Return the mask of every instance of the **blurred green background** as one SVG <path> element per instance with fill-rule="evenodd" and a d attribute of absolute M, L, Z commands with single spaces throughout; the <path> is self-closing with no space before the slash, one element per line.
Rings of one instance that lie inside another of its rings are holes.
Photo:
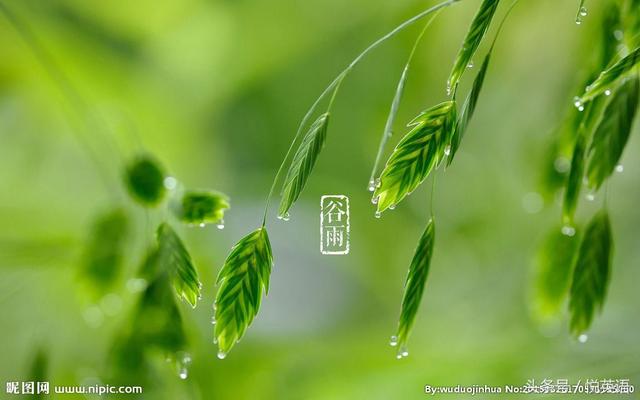
<path fill-rule="evenodd" d="M 542 206 L 537 192 L 552 131 L 569 107 L 598 33 L 598 15 L 605 1 L 591 1 L 583 25 L 574 24 L 578 1 L 524 0 L 514 10 L 497 44 L 476 114 L 454 164 L 438 174 L 435 208 L 437 220 L 436 249 L 424 298 L 410 342 L 410 357 L 398 361 L 387 341 L 396 328 L 404 279 L 415 246 L 428 217 L 430 184 L 426 184 L 394 211 L 376 220 L 366 185 L 397 80 L 420 26 L 413 26 L 372 54 L 348 77 L 335 104 L 327 144 L 289 222 L 278 221 L 272 213 L 268 221 L 275 261 L 270 292 L 248 333 L 225 360 L 217 360 L 210 321 L 216 275 L 233 243 L 259 225 L 266 192 L 304 112 L 326 85 L 365 46 L 407 18 L 432 5 L 435 1 L 295 0 L 180 0 L 155 1 L 17 0 L 4 2 L 29 28 L 82 97 L 82 114 L 8 20 L 0 16 L 0 299 L 0 378 L 25 381 L 39 348 L 48 355 L 48 378 L 54 385 L 91 384 L 106 370 L 112 341 L 127 319 L 136 296 L 127 291 L 125 281 L 134 275 L 163 211 L 147 213 L 128 199 L 120 180 L 125 162 L 141 152 L 150 152 L 187 187 L 220 189 L 232 198 L 225 229 L 179 227 L 201 275 L 204 296 L 196 310 L 180 303 L 193 361 L 186 380 L 180 380 L 173 367 L 158 356 L 157 379 L 145 385 L 146 399 L 422 399 L 424 385 L 525 384 L 528 379 L 628 378 L 640 384 L 639 306 L 640 163 L 638 123 L 623 156 L 624 172 L 615 174 L 608 189 L 615 241 L 612 279 L 604 311 L 596 320 L 584 345 L 569 338 L 566 317 L 542 325 L 532 312 L 533 263 L 541 240 L 560 220 L 557 200 Z M 445 99 L 446 78 L 479 0 L 466 0 L 444 11 L 430 28 L 415 57 L 395 132 L 418 112 Z M 93 217 L 115 205 L 123 205 L 135 219 L 135 235 L 127 243 L 126 270 L 111 299 L 96 315 L 77 271 Z M 319 254 L 319 201 L 322 194 L 345 194 L 351 198 L 351 254 L 339 258 Z M 601 193 L 593 204 L 582 202 L 578 218 L 583 224 L 603 200 Z"/>

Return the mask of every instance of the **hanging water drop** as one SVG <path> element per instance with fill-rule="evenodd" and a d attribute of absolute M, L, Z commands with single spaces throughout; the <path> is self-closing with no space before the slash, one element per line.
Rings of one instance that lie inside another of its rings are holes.
<path fill-rule="evenodd" d="M 561 228 L 561 231 L 563 235 L 571 237 L 574 236 L 576 231 L 575 228 L 569 225 L 566 225 Z"/>
<path fill-rule="evenodd" d="M 581 106 L 578 107 L 578 111 L 583 112 L 585 108 L 582 104 Z"/>
<path fill-rule="evenodd" d="M 163 184 L 166 189 L 170 190 L 174 190 L 177 186 L 177 182 L 176 178 L 169 176 L 163 180 Z"/>
<path fill-rule="evenodd" d="M 375 217 L 376 219 L 380 219 L 381 217 L 381 213 L 380 211 L 376 211 L 375 213 Z"/>
<path fill-rule="evenodd" d="M 381 186 L 381 179 L 379 178 L 378 177 L 375 181 L 375 187 L 378 188 Z"/>
<path fill-rule="evenodd" d="M 449 145 L 447 145 L 444 150 L 444 154 L 447 156 L 450 156 L 451 152 L 451 146 Z"/>
<path fill-rule="evenodd" d="M 398 337 L 394 335 L 390 337 L 390 341 L 389 342 L 390 346 L 394 347 L 397 346 L 398 342 Z"/>
<path fill-rule="evenodd" d="M 595 199 L 595 194 L 593 193 L 587 193 L 586 196 L 585 195 L 587 201 L 594 201 Z"/>
<path fill-rule="evenodd" d="M 368 186 L 367 188 L 369 192 L 371 192 L 375 191 L 375 182 L 373 179 L 369 181 Z"/>
<path fill-rule="evenodd" d="M 215 325 L 217 321 L 216 320 L 215 316 L 212 316 L 211 319 L 211 324 L 214 325 Z"/>
<path fill-rule="evenodd" d="M 289 212 L 286 212 L 283 217 L 282 220 L 285 221 L 285 222 L 290 220 L 290 216 Z"/>
<path fill-rule="evenodd" d="M 624 35 L 622 30 L 615 30 L 613 33 L 614 36 L 616 40 L 621 41 L 623 40 Z"/>
<path fill-rule="evenodd" d="M 474 61 L 472 60 L 470 60 L 467 65 L 467 68 L 473 68 L 474 66 Z"/>
<path fill-rule="evenodd" d="M 380 196 L 374 196 L 376 197 L 372 197 L 371 201 L 372 205 L 373 203 L 374 205 L 378 203 L 379 197 Z"/>
<path fill-rule="evenodd" d="M 191 362 L 191 357 L 188 353 L 184 352 L 180 352 L 176 354 L 176 366 L 179 378 L 185 380 L 188 376 L 188 367 Z"/>
<path fill-rule="evenodd" d="M 218 358 L 220 359 L 224 359 L 226 357 L 226 353 L 222 351 L 219 351 L 217 355 Z"/>
<path fill-rule="evenodd" d="M 586 334 L 582 334 L 578 336 L 578 341 L 581 343 L 586 343 L 588 339 L 588 336 Z"/>
<path fill-rule="evenodd" d="M 579 25 L 582 23 L 582 18 L 578 16 L 578 18 L 577 16 L 575 22 L 578 26 Z"/>
<path fill-rule="evenodd" d="M 579 11 L 579 15 L 583 17 L 587 16 L 588 13 L 586 7 L 581 7 Z"/>
<path fill-rule="evenodd" d="M 179 375 L 180 379 L 186 379 L 188 376 L 188 372 L 186 368 L 182 367 L 179 371 Z"/>
<path fill-rule="evenodd" d="M 449 80 L 448 79 L 446 89 L 446 93 L 448 96 L 451 95 L 452 90 L 451 85 L 451 81 Z"/>
<path fill-rule="evenodd" d="M 402 357 L 406 357 L 410 354 L 409 353 L 406 347 L 402 347 L 400 350 L 400 355 L 401 353 Z"/>
<path fill-rule="evenodd" d="M 216 224 L 217 229 L 221 230 L 224 229 L 225 225 L 225 224 L 224 220 L 220 220 L 217 224 L 217 226 Z"/>
<path fill-rule="evenodd" d="M 200 228 L 204 228 L 204 222 L 200 222 L 200 224 L 198 225 Z"/>
<path fill-rule="evenodd" d="M 606 89 L 604 93 L 606 96 L 610 96 L 612 92 L 610 92 L 612 91 L 608 89 L 607 90 Z"/>
<path fill-rule="evenodd" d="M 622 164 L 618 164 L 615 168 L 615 171 L 619 173 L 622 173 L 624 170 L 624 166 Z"/>

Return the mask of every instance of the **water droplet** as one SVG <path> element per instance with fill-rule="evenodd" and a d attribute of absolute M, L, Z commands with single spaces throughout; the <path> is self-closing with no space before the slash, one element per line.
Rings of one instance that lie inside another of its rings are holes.
<path fill-rule="evenodd" d="M 397 353 L 396 356 L 397 359 L 402 359 L 402 355 L 399 353 Z"/>
<path fill-rule="evenodd" d="M 576 232 L 575 228 L 569 225 L 566 225 L 561 228 L 561 230 L 562 234 L 566 236 L 570 236 L 570 237 L 574 236 Z"/>
<path fill-rule="evenodd" d="M 177 186 L 177 181 L 174 177 L 168 176 L 163 180 L 163 184 L 166 189 L 170 190 L 174 190 Z"/>
<path fill-rule="evenodd" d="M 289 212 L 287 212 L 283 215 L 278 215 L 278 217 L 277 218 L 285 222 L 290 220 L 290 216 Z"/>
<path fill-rule="evenodd" d="M 381 218 L 381 213 L 380 211 L 376 211 L 375 214 L 375 218 L 377 218 L 377 219 Z"/>
<path fill-rule="evenodd" d="M 474 61 L 472 60 L 471 59 L 467 65 L 467 68 L 473 68 L 474 66 Z"/>
<path fill-rule="evenodd" d="M 583 105 L 582 101 L 580 97 L 576 96 L 575 98 L 574 96 L 573 102 L 574 106 L 579 109 L 579 108 L 583 106 Z"/>
<path fill-rule="evenodd" d="M 447 145 L 444 150 L 444 154 L 447 156 L 449 156 L 451 153 L 451 146 L 449 145 Z"/>
<path fill-rule="evenodd" d="M 376 196 L 371 199 L 372 204 L 377 204 L 379 199 L 379 196 Z"/>
<path fill-rule="evenodd" d="M 580 16 L 583 16 L 581 17 L 587 16 L 588 13 L 586 7 L 581 7 L 579 11 Z"/>
<path fill-rule="evenodd" d="M 624 35 L 622 30 L 615 30 L 613 33 L 614 36 L 616 40 L 620 41 L 623 40 Z"/>
<path fill-rule="evenodd" d="M 395 204 L 390 204 L 388 208 L 391 210 L 395 210 L 396 206 Z"/>
<path fill-rule="evenodd" d="M 446 89 L 446 93 L 448 96 L 451 95 L 452 90 L 451 85 L 451 81 L 449 80 L 448 79 Z"/>
<path fill-rule="evenodd" d="M 220 220 L 217 224 L 217 226 L 216 224 L 217 229 L 221 230 L 224 229 L 225 225 L 225 224 L 224 220 Z"/>
<path fill-rule="evenodd" d="M 406 357 L 410 354 L 409 353 L 406 347 L 402 347 L 400 350 L 400 354 L 404 357 Z"/>
<path fill-rule="evenodd" d="M 375 181 L 375 187 L 378 188 L 381 186 L 381 179 L 379 178 L 378 177 Z"/>
<path fill-rule="evenodd" d="M 585 197 L 587 201 L 594 201 L 595 199 L 595 194 L 593 193 L 587 193 Z"/>
<path fill-rule="evenodd" d="M 186 379 L 188 377 L 188 373 L 187 369 L 183 367 L 179 371 L 179 375 L 180 379 Z"/>
<path fill-rule="evenodd" d="M 371 192 L 375 191 L 375 182 L 373 179 L 369 181 L 368 186 L 367 188 L 369 192 Z"/>
<path fill-rule="evenodd" d="M 578 341 L 581 343 L 586 343 L 588 339 L 588 335 L 584 334 L 582 334 L 578 336 Z"/>
<path fill-rule="evenodd" d="M 581 105 L 581 106 L 578 107 L 578 111 L 583 112 L 585 108 L 585 107 Z"/>
<path fill-rule="evenodd" d="M 607 91 L 606 89 L 604 93 L 606 96 L 610 96 L 611 94 L 611 90 L 607 89 Z"/>
<path fill-rule="evenodd" d="M 582 23 L 582 18 L 578 17 L 577 17 L 575 21 L 576 24 L 579 25 Z"/>
<path fill-rule="evenodd" d="M 390 346 L 394 347 L 397 346 L 398 342 L 398 337 L 394 335 L 390 337 L 390 343 L 389 341 Z"/>
<path fill-rule="evenodd" d="M 211 319 L 211 324 L 214 325 L 215 325 L 217 321 L 216 320 L 215 316 L 212 316 Z"/>
<path fill-rule="evenodd" d="M 205 227 L 205 223 L 203 222 L 198 225 L 200 228 L 204 228 Z"/>
<path fill-rule="evenodd" d="M 618 164 L 615 168 L 615 171 L 619 173 L 622 173 L 624 170 L 624 166 L 622 164 Z"/>
<path fill-rule="evenodd" d="M 219 359 L 223 359 L 225 358 L 227 354 L 225 352 L 221 351 L 219 351 L 217 355 L 217 356 Z"/>

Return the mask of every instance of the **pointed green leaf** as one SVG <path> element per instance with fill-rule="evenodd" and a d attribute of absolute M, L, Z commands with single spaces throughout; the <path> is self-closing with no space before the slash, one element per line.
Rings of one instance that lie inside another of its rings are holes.
<path fill-rule="evenodd" d="M 432 218 L 428 223 L 426 228 L 419 241 L 411 263 L 405 284 L 401 311 L 396 338 L 400 349 L 399 355 L 401 356 L 408 339 L 419 307 L 421 302 L 430 266 L 432 256 L 435 237 L 435 226 Z"/>
<path fill-rule="evenodd" d="M 609 218 L 607 212 L 603 210 L 594 216 L 587 227 L 581 242 L 573 274 L 570 292 L 569 310 L 570 314 L 570 331 L 577 336 L 583 333 L 590 327 L 595 311 L 600 311 L 605 300 L 610 273 L 610 264 L 613 243 Z"/>
<path fill-rule="evenodd" d="M 455 93 L 460 79 L 473 57 L 477 49 L 488 29 L 499 3 L 499 0 L 483 0 L 481 5 L 471 24 L 470 28 L 457 55 L 456 60 L 448 81 L 448 88 Z"/>
<path fill-rule="evenodd" d="M 587 175 L 590 187 L 597 190 L 607 177 L 611 175 L 619 161 L 627 142 L 638 106 L 639 86 L 638 78 L 634 77 L 618 88 L 607 105 L 595 132 L 587 153 Z"/>
<path fill-rule="evenodd" d="M 638 47 L 625 57 L 620 60 L 611 67 L 602 72 L 596 80 L 587 87 L 584 93 L 577 102 L 583 104 L 589 101 L 608 90 L 613 90 L 613 88 L 619 80 L 633 70 L 633 69 L 640 61 L 640 47 Z"/>
<path fill-rule="evenodd" d="M 197 271 L 187 250 L 175 231 L 166 223 L 161 223 L 157 230 L 158 252 L 157 256 L 158 268 L 161 272 L 167 272 L 179 297 L 183 298 L 190 303 L 192 307 L 195 307 L 200 296 L 200 292 L 201 284 L 199 280 Z"/>
<path fill-rule="evenodd" d="M 172 204 L 172 210 L 174 214 L 181 221 L 188 224 L 197 224 L 214 223 L 223 221 L 225 210 L 230 208 L 228 197 L 221 193 L 213 191 L 186 191 L 178 202 Z"/>
<path fill-rule="evenodd" d="M 489 52 L 486 56 L 474 80 L 472 88 L 464 103 L 457 122 L 455 128 L 453 136 L 451 140 L 450 151 L 446 165 L 450 165 L 458 149 L 466 131 L 468 124 L 474 113 L 475 109 L 484 81 L 490 60 L 491 52 Z"/>
<path fill-rule="evenodd" d="M 382 212 L 391 206 L 398 204 L 424 180 L 434 168 L 438 166 L 445 156 L 447 146 L 450 142 L 454 128 L 457 114 L 455 101 L 447 101 L 425 111 L 413 120 L 408 126 L 412 128 L 397 145 L 380 176 L 380 184 L 374 191 L 373 198 L 377 200 L 377 212 Z"/>
<path fill-rule="evenodd" d="M 153 206 L 159 203 L 165 195 L 164 178 L 164 172 L 158 163 L 153 159 L 147 156 L 140 156 L 130 164 L 126 171 L 126 184 L 130 194 L 135 200 L 146 206 Z"/>
<path fill-rule="evenodd" d="M 311 126 L 305 135 L 293 158 L 284 182 L 282 198 L 279 209 L 279 216 L 285 217 L 291 207 L 298 198 L 306 183 L 325 142 L 329 118 L 329 114 L 325 113 L 320 116 Z"/>
<path fill-rule="evenodd" d="M 219 349 L 219 357 L 224 358 L 237 341 L 241 339 L 258 312 L 263 292 L 268 294 L 269 282 L 273 262 L 270 241 L 265 227 L 261 227 L 243 238 L 233 247 L 218 275 L 217 282 L 218 288 L 215 305 L 215 319 L 216 323 L 214 335 Z"/>
<path fill-rule="evenodd" d="M 574 265 L 579 242 L 577 233 L 571 236 L 563 234 L 559 228 L 552 231 L 545 240 L 537 259 L 536 283 L 535 288 L 536 297 L 535 301 L 536 305 L 536 311 L 543 317 L 553 316 L 558 314 L 565 299 L 568 293 L 572 270 Z"/>
<path fill-rule="evenodd" d="M 580 194 L 584 173 L 586 142 L 586 135 L 583 131 L 577 138 L 572 157 L 570 170 L 566 185 L 563 202 L 563 222 L 567 224 L 572 225 Z"/>
<path fill-rule="evenodd" d="M 96 287 L 101 290 L 107 289 L 117 277 L 121 269 L 124 256 L 124 250 L 129 229 L 129 221 L 127 216 L 122 209 L 116 209 L 99 216 L 94 222 L 90 235 L 89 242 L 85 250 L 83 265 L 83 272 Z"/>

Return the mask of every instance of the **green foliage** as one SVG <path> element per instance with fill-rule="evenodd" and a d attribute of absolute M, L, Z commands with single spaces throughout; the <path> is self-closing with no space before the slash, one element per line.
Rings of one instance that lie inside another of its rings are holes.
<path fill-rule="evenodd" d="M 488 29 L 499 3 L 499 0 L 483 0 L 481 5 L 471 24 L 468 32 L 459 51 L 448 81 L 448 87 L 455 95 L 459 81 L 467 67 L 471 61 L 477 49 Z"/>
<path fill-rule="evenodd" d="M 537 311 L 541 317 L 546 317 L 556 315 L 560 310 L 568 291 L 579 242 L 578 234 L 570 236 L 562 233 L 560 228 L 554 228 L 546 238 L 537 258 L 537 265 L 535 287 Z"/>
<path fill-rule="evenodd" d="M 582 131 L 578 136 L 574 148 L 569 175 L 567 179 L 563 202 L 563 219 L 564 223 L 572 225 L 580 194 L 584 173 L 585 157 L 586 143 L 587 137 L 583 124 Z"/>
<path fill-rule="evenodd" d="M 447 165 L 450 165 L 456 153 L 465 134 L 468 124 L 474 113 L 479 96 L 481 91 L 490 60 L 491 50 L 485 57 L 483 62 L 473 83 L 472 89 L 464 103 L 457 122 L 455 128 L 451 142 L 450 154 L 448 155 Z"/>
<path fill-rule="evenodd" d="M 201 284 L 199 280 L 197 271 L 194 266 L 190 256 L 187 250 L 177 234 L 167 223 L 162 223 L 157 230 L 157 239 L 158 245 L 156 258 L 157 262 L 157 268 L 162 272 L 166 272 L 173 283 L 174 288 L 178 295 L 190 303 L 192 307 L 195 307 L 200 297 L 200 292 Z"/>
<path fill-rule="evenodd" d="M 399 320 L 397 334 L 392 343 L 393 345 L 396 340 L 400 348 L 398 355 L 400 357 L 406 354 L 404 347 L 408 340 L 422 297 L 430 266 L 435 238 L 435 227 L 433 219 L 430 219 L 419 241 L 409 269 L 405 284 L 400 318 Z"/>
<path fill-rule="evenodd" d="M 305 135 L 294 156 L 285 179 L 282 191 L 283 193 L 279 209 L 279 216 L 285 218 L 290 208 L 298 198 L 306 183 L 325 142 L 329 118 L 329 113 L 324 113 L 313 123 Z"/>
<path fill-rule="evenodd" d="M 604 181 L 614 170 L 619 161 L 627 142 L 638 106 L 639 84 L 638 77 L 633 77 L 616 90 L 613 97 L 607 105 L 593 136 L 587 155 L 588 162 L 587 173 L 589 184 L 593 189 L 598 189 Z"/>
<path fill-rule="evenodd" d="M 455 101 L 446 101 L 423 112 L 407 125 L 412 128 L 398 144 L 394 150 L 380 176 L 380 185 L 375 189 L 373 197 L 377 204 L 377 211 L 382 212 L 388 208 L 393 207 L 403 200 L 405 196 L 413 191 L 445 157 L 446 149 L 450 143 L 456 120 L 456 106 Z"/>
<path fill-rule="evenodd" d="M 48 373 L 49 359 L 48 355 L 43 348 L 39 348 L 36 352 L 32 360 L 28 376 L 29 377 L 28 381 L 33 382 L 44 382 L 48 381 Z M 29 398 L 36 399 L 41 399 L 45 398 L 45 394 L 35 391 L 33 395 Z"/>
<path fill-rule="evenodd" d="M 263 226 L 241 239 L 232 249 L 219 273 L 217 280 L 218 289 L 215 304 L 215 329 L 214 334 L 219 350 L 218 356 L 223 359 L 234 345 L 240 340 L 258 312 L 261 301 L 262 293 L 268 293 L 269 282 L 273 261 L 270 241 L 265 227 Z"/>
<path fill-rule="evenodd" d="M 129 231 L 129 221 L 126 213 L 121 209 L 116 209 L 98 216 L 94 222 L 90 232 L 89 239 L 84 251 L 82 272 L 98 290 L 103 291 L 109 287 L 117 277 L 121 269 L 124 256 L 124 250 Z"/>
<path fill-rule="evenodd" d="M 180 221 L 190 224 L 200 224 L 222 222 L 224 217 L 225 210 L 230 208 L 228 197 L 224 194 L 212 191 L 186 191 L 182 196 L 180 200 L 172 204 L 172 211 Z"/>
<path fill-rule="evenodd" d="M 585 332 L 591 324 L 595 310 L 601 310 L 604 302 L 610 274 L 610 263 L 613 243 L 609 218 L 606 211 L 602 210 L 593 217 L 586 229 L 580 245 L 571 283 L 569 307 L 570 315 L 570 331 L 576 336 Z"/>
<path fill-rule="evenodd" d="M 154 160 L 147 156 L 140 156 L 129 165 L 126 171 L 125 181 L 130 194 L 136 201 L 146 206 L 153 206 L 159 203 L 163 198 L 165 194 L 164 180 L 165 174 L 159 164 Z"/>
<path fill-rule="evenodd" d="M 608 90 L 612 90 L 618 81 L 632 71 L 635 66 L 640 62 L 640 47 L 638 47 L 625 57 L 620 60 L 612 66 L 602 72 L 594 82 L 587 86 L 584 93 L 576 102 L 577 107 L 578 105 L 583 104 Z"/>

